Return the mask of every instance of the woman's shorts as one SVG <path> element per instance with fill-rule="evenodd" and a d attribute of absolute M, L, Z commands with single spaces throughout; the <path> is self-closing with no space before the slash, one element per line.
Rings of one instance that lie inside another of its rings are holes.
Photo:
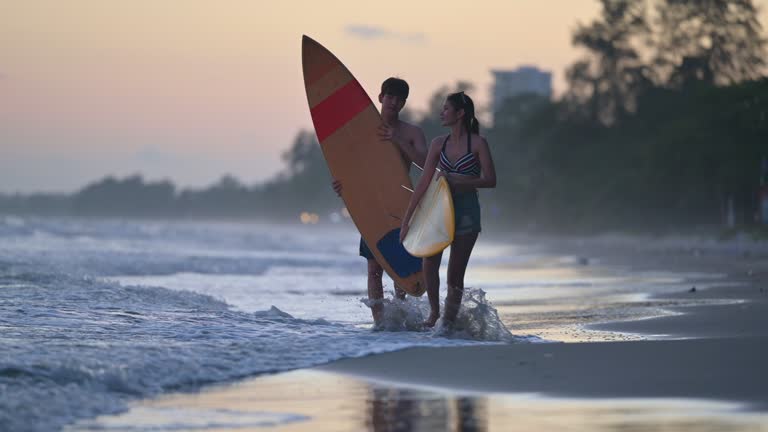
<path fill-rule="evenodd" d="M 453 197 L 455 224 L 455 235 L 462 235 L 481 232 L 481 221 L 480 223 L 481 213 L 477 191 L 468 191 L 470 192 L 455 193 L 451 196 Z"/>

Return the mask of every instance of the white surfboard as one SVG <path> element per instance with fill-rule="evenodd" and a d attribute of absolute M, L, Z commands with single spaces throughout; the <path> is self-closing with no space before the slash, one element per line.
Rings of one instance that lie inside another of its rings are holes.
<path fill-rule="evenodd" d="M 415 257 L 427 257 L 432 256 L 440 252 L 450 245 L 454 239 L 455 226 L 453 202 L 449 185 L 446 179 L 440 175 L 440 170 L 436 170 L 431 180 L 428 188 L 425 192 L 410 219 L 408 232 L 403 242 L 405 249 Z"/>

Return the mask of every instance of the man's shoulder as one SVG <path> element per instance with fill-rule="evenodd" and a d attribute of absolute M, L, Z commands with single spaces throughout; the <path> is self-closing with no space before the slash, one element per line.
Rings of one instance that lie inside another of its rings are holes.
<path fill-rule="evenodd" d="M 421 127 L 417 125 L 404 121 L 401 120 L 402 128 L 410 133 L 419 133 L 423 134 L 423 131 Z"/>

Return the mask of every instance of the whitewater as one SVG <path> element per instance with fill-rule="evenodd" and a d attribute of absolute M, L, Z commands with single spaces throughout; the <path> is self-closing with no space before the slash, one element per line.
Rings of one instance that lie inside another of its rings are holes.
<path fill-rule="evenodd" d="M 482 290 L 469 290 L 460 319 L 463 331 L 448 337 L 443 333 L 423 330 L 419 325 L 427 311 L 426 299 L 409 298 L 404 303 L 392 298 L 391 281 L 385 278 L 386 318 L 383 328 L 374 329 L 366 298 L 366 262 L 357 255 L 357 233 L 351 225 L 330 227 L 268 224 L 98 220 L 0 217 L 0 431 L 52 431 L 82 419 L 124 411 L 130 401 L 175 391 L 194 391 L 208 384 L 227 382 L 258 375 L 311 367 L 340 359 L 413 347 L 528 342 L 536 338 L 514 337 L 504 326 Z M 499 261 L 497 250 L 473 259 Z"/>

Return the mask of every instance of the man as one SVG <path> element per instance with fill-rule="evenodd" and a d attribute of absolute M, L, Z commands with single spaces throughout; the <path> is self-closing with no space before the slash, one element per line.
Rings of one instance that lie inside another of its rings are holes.
<path fill-rule="evenodd" d="M 408 168 L 414 162 L 422 167 L 426 156 L 426 141 L 423 131 L 419 127 L 400 120 L 399 115 L 405 105 L 409 92 L 409 87 L 406 81 L 393 77 L 383 81 L 378 99 L 381 104 L 382 125 L 379 127 L 378 134 L 382 140 L 394 142 L 399 148 Z M 381 325 L 383 306 L 381 302 L 383 298 L 383 286 L 382 282 L 383 268 L 376 260 L 374 256 L 363 239 L 361 237 L 359 252 L 368 262 L 368 297 L 373 303 L 371 308 L 375 325 Z M 335 192 L 340 196 L 342 187 L 339 181 L 334 180 L 332 185 Z M 395 294 L 400 299 L 405 299 L 405 292 L 395 286 Z"/>

